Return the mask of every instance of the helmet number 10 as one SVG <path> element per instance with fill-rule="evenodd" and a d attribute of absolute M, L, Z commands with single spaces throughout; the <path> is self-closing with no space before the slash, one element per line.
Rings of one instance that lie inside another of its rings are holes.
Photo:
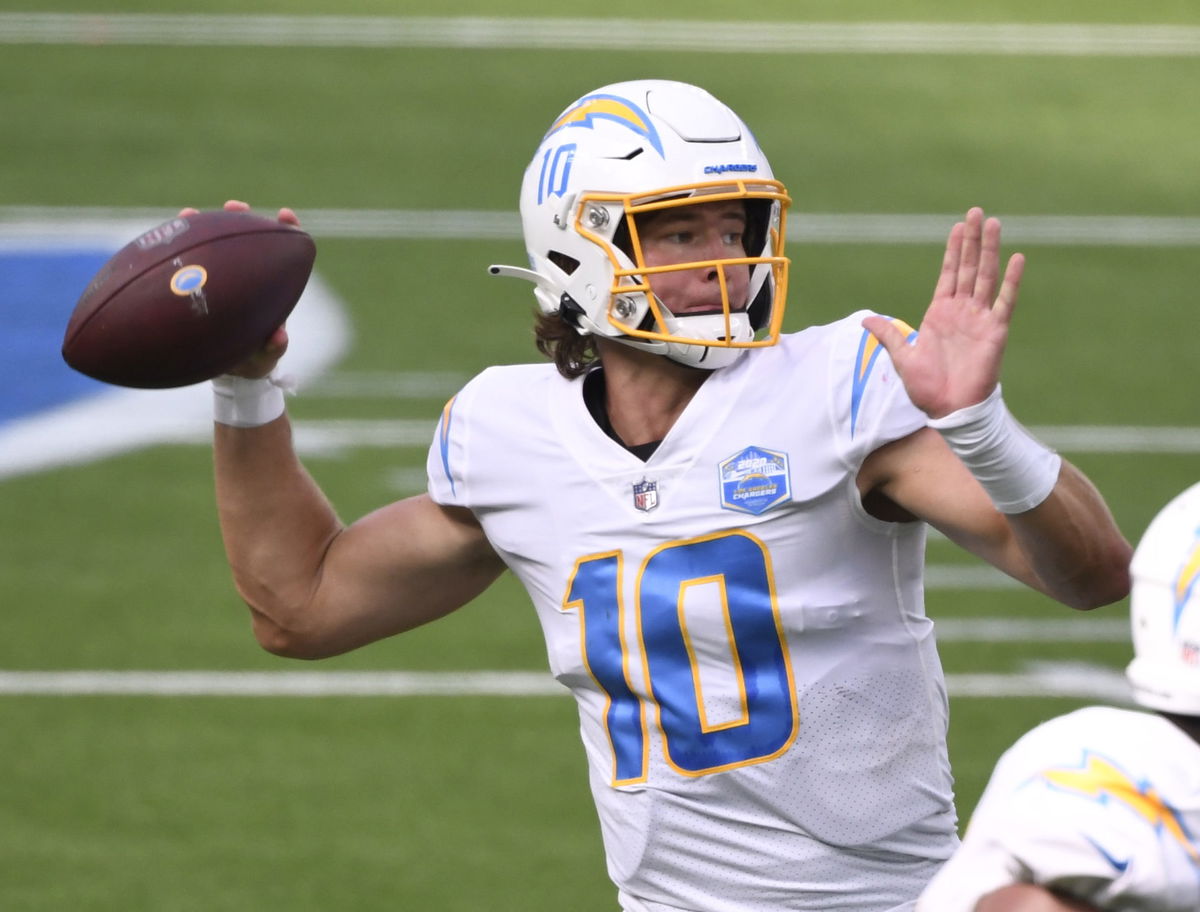
<path fill-rule="evenodd" d="M 550 196 L 564 197 L 568 184 L 577 144 L 570 143 L 546 151 L 542 161 L 538 189 L 538 205 L 542 204 Z"/>

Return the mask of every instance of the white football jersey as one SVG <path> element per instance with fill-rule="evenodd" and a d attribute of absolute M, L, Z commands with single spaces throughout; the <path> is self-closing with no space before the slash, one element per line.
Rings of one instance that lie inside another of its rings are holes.
<path fill-rule="evenodd" d="M 786 910 L 869 912 L 911 908 L 922 886 L 958 843 L 945 736 L 947 705 L 942 672 L 923 604 L 924 525 L 878 522 L 862 508 L 854 478 L 870 452 L 925 426 L 925 416 L 911 404 L 885 353 L 861 326 L 861 312 L 835 324 L 807 329 L 711 374 L 652 456 L 644 463 L 604 433 L 584 405 L 582 380 L 567 381 L 549 364 L 490 368 L 474 379 L 447 405 L 429 456 L 430 494 L 437 502 L 471 508 L 496 550 L 529 591 L 544 630 L 552 673 L 574 693 L 611 875 L 626 912 L 760 912 Z"/>
<path fill-rule="evenodd" d="M 1059 889 L 1103 909 L 1127 912 L 1195 912 L 1200 908 L 1200 746 L 1172 723 L 1153 713 L 1092 706 L 1048 721 L 1023 736 L 1001 757 L 967 829 L 962 846 L 929 885 L 918 903 L 919 912 L 972 912 L 979 898 L 1003 886 L 1023 882 Z"/>

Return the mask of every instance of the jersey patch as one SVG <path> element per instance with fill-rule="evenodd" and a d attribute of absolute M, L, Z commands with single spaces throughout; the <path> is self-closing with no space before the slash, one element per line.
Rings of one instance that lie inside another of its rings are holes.
<path fill-rule="evenodd" d="M 791 493 L 788 458 L 787 454 L 751 445 L 719 463 L 721 506 L 726 509 L 758 515 L 791 499 Z"/>

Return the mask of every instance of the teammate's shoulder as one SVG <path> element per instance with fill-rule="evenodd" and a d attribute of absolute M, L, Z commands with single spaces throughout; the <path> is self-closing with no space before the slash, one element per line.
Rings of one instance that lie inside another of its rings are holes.
<path fill-rule="evenodd" d="M 1119 725 L 1128 726 L 1136 726 L 1153 725 L 1158 716 L 1139 709 L 1128 708 L 1106 705 L 1092 705 L 1073 710 L 1042 722 L 1029 731 L 1028 736 L 1054 736 L 1060 733 L 1091 729 L 1108 729 Z"/>
<path fill-rule="evenodd" d="M 1129 753 L 1127 749 L 1140 750 L 1136 746 L 1153 740 L 1155 729 L 1166 722 L 1161 717 L 1140 710 L 1103 705 L 1095 705 L 1081 708 L 1045 720 L 1022 734 L 1004 754 L 1000 762 L 1014 769 L 1029 769 L 1059 762 L 1068 763 L 1086 755 L 1087 751 L 1113 751 Z"/>

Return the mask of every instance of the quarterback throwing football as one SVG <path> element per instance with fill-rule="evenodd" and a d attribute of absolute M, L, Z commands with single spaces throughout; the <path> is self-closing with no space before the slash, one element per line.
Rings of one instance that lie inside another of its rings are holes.
<path fill-rule="evenodd" d="M 493 266 L 493 273 L 531 281 L 538 306 L 538 347 L 553 363 L 487 368 L 445 406 L 428 456 L 429 493 L 398 501 L 345 527 L 295 456 L 281 394 L 267 376 L 287 343 L 282 329 L 255 359 L 215 383 L 217 497 L 229 561 L 263 647 L 289 657 L 334 655 L 434 620 L 476 598 L 506 569 L 524 583 L 543 627 L 552 672 L 575 696 L 611 876 L 624 912 L 882 911 L 907 909 L 958 843 L 946 746 L 947 698 L 922 589 L 925 530 L 930 525 L 1019 580 L 1077 609 L 1118 601 L 1128 592 L 1129 549 L 1097 491 L 1077 470 L 1027 435 L 1005 409 L 997 380 L 1024 262 L 1015 255 L 1000 276 L 999 223 L 973 208 L 951 232 L 932 302 L 918 331 L 869 310 L 792 334 L 781 333 L 789 266 L 784 249 L 789 198 L 745 122 L 712 95 L 692 85 L 652 80 L 608 85 L 578 99 L 550 124 L 525 174 L 520 202 L 529 267 Z"/>

